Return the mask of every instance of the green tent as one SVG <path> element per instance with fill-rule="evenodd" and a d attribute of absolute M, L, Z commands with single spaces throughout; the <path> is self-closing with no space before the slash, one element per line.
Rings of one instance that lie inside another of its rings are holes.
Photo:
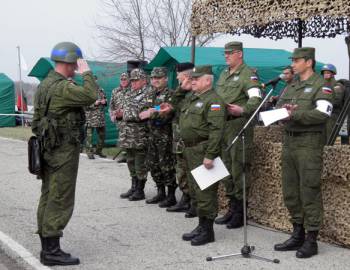
<path fill-rule="evenodd" d="M 291 60 L 289 58 L 292 54 L 287 51 L 278 49 L 277 49 L 244 48 L 244 61 L 251 67 L 257 69 L 258 74 L 261 82 L 266 82 L 278 76 L 282 72 L 283 68 L 291 64 Z M 184 62 L 190 62 L 191 58 L 191 47 L 164 47 L 159 50 L 157 54 L 150 63 L 146 66 L 145 70 L 152 70 L 153 67 L 164 66 L 168 67 L 169 77 L 169 87 L 174 89 L 177 85 L 175 66 L 177 63 Z M 195 65 L 212 65 L 215 79 L 216 82 L 222 70 L 226 68 L 226 65 L 224 57 L 224 48 L 220 47 L 196 47 L 195 54 Z M 277 94 L 282 87 L 282 83 L 279 83 L 279 85 L 274 92 Z M 316 70 L 320 70 L 322 65 L 321 63 L 317 63 Z"/>
<path fill-rule="evenodd" d="M 126 72 L 127 68 L 126 64 L 111 63 L 92 61 L 87 61 L 92 71 L 98 78 L 98 83 L 105 91 L 109 101 L 111 97 L 112 90 L 118 86 L 119 86 L 119 78 L 122 72 Z M 39 60 L 30 72 L 28 76 L 37 77 L 40 81 L 45 78 L 50 70 L 54 68 L 54 62 L 47 58 L 40 58 Z M 105 112 L 106 124 L 106 137 L 105 144 L 112 145 L 116 144 L 118 136 L 118 131 L 115 124 L 110 121 L 109 114 L 107 108 Z M 80 75 L 78 75 L 74 78 L 78 84 L 82 84 L 82 79 Z"/>
<path fill-rule="evenodd" d="M 13 116 L 7 116 L 1 115 L 2 114 L 14 114 L 15 112 L 15 95 L 14 82 L 8 77 L 5 74 L 1 73 L 0 74 L 0 127 L 11 127 L 15 126 L 15 117 Z"/>

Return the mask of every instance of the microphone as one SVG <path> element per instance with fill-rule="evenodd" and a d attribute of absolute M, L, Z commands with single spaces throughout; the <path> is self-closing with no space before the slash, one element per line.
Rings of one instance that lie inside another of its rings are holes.
<path fill-rule="evenodd" d="M 280 74 L 277 78 L 271 80 L 266 83 L 262 83 L 262 88 L 265 88 L 270 85 L 273 85 L 277 84 L 280 80 L 285 78 L 285 75 L 284 74 Z"/>

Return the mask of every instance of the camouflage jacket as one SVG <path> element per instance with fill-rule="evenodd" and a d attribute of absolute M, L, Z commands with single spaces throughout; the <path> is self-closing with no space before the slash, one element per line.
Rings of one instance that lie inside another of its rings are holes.
<path fill-rule="evenodd" d="M 148 121 L 148 123 L 150 130 L 150 138 L 159 139 L 172 140 L 172 123 L 173 113 L 168 114 L 164 116 L 161 116 L 158 111 L 157 111 L 153 113 Z M 152 90 L 147 97 L 147 108 L 154 108 L 159 111 L 160 108 L 160 104 L 171 101 L 171 97 L 173 91 L 167 88 L 162 89 L 161 91 L 157 91 L 156 89 L 152 88 Z"/>
<path fill-rule="evenodd" d="M 109 108 L 110 116 L 112 116 L 112 112 L 117 110 L 118 109 L 123 109 L 124 107 L 124 105 L 128 92 L 129 94 L 130 88 L 122 88 L 119 86 L 112 91 L 110 103 L 109 104 Z M 120 119 L 116 119 L 117 122 L 121 122 Z M 114 123 L 114 119 L 110 119 L 113 121 Z"/>
<path fill-rule="evenodd" d="M 118 143 L 119 147 L 127 149 L 143 149 L 147 148 L 148 144 L 148 139 L 149 131 L 147 121 L 142 121 L 139 117 L 139 113 L 148 108 L 148 96 L 152 90 L 147 86 L 146 86 L 139 90 L 130 90 L 123 103 L 123 118 L 119 127 L 119 138 Z"/>
<path fill-rule="evenodd" d="M 86 125 L 89 127 L 101 127 L 105 126 L 105 108 L 107 104 L 108 103 L 104 104 L 95 105 L 95 103 L 93 103 L 93 104 L 85 108 L 86 121 Z M 98 90 L 98 96 L 97 100 L 107 99 L 104 91 L 101 87 Z"/>

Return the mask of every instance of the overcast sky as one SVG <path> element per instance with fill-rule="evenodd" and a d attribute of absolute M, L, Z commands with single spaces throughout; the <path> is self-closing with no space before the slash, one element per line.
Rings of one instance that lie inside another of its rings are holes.
<path fill-rule="evenodd" d="M 23 81 L 34 81 L 25 76 L 40 58 L 49 56 L 52 48 L 56 43 L 63 41 L 72 41 L 79 45 L 86 56 L 91 59 L 97 60 L 100 50 L 94 39 L 96 37 L 95 22 L 101 23 L 104 19 L 100 12 L 100 0 L 1 0 L 2 6 L 0 10 L 0 28 L 1 30 L 0 73 L 4 73 L 14 80 L 18 80 L 18 59 L 16 46 L 20 45 L 22 53 L 29 68 L 29 70 L 23 74 Z M 338 69 L 338 78 L 348 78 L 349 74 L 348 69 L 349 63 L 347 51 L 343 36 L 339 36 L 334 39 L 305 39 L 303 45 L 315 47 L 317 60 L 326 63 L 330 62 L 336 65 Z M 214 41 L 213 46 L 222 46 L 229 40 L 235 39 L 243 41 L 245 47 L 256 48 L 272 48 L 285 49 L 291 51 L 297 46 L 292 39 L 285 39 L 277 41 L 273 41 L 269 39 L 256 39 L 249 36 L 234 37 L 232 36 L 227 36 Z"/>

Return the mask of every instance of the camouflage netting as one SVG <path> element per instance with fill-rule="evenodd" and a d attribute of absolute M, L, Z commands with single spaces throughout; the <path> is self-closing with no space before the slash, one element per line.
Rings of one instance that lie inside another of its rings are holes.
<path fill-rule="evenodd" d="M 195 0 L 192 6 L 191 25 L 193 35 L 198 35 L 218 33 L 245 34 L 249 34 L 255 37 L 268 37 L 274 39 L 280 39 L 284 37 L 289 37 L 297 40 L 298 34 L 299 24 L 302 24 L 303 37 L 332 37 L 350 30 L 349 22 L 350 6 L 348 0 L 335 0 L 331 1 L 311 0 L 260 0 L 256 1 L 244 0 Z"/>
<path fill-rule="evenodd" d="M 255 130 L 255 146 L 254 159 L 252 169 L 252 184 L 248 198 L 249 204 L 248 215 L 250 219 L 260 224 L 280 230 L 287 231 L 291 231 L 291 225 L 289 221 L 289 214 L 283 203 L 281 181 L 281 172 L 282 132 L 281 127 L 276 126 L 272 126 L 268 128 L 258 127 Z M 349 164 L 350 160 L 350 146 L 338 145 L 325 147 L 324 154 L 324 164 L 322 176 L 322 187 L 324 206 L 324 226 L 320 233 L 321 240 L 350 247 L 350 168 Z M 221 187 L 219 196 L 221 210 L 227 207 L 227 201 L 224 197 L 224 191 Z"/>

